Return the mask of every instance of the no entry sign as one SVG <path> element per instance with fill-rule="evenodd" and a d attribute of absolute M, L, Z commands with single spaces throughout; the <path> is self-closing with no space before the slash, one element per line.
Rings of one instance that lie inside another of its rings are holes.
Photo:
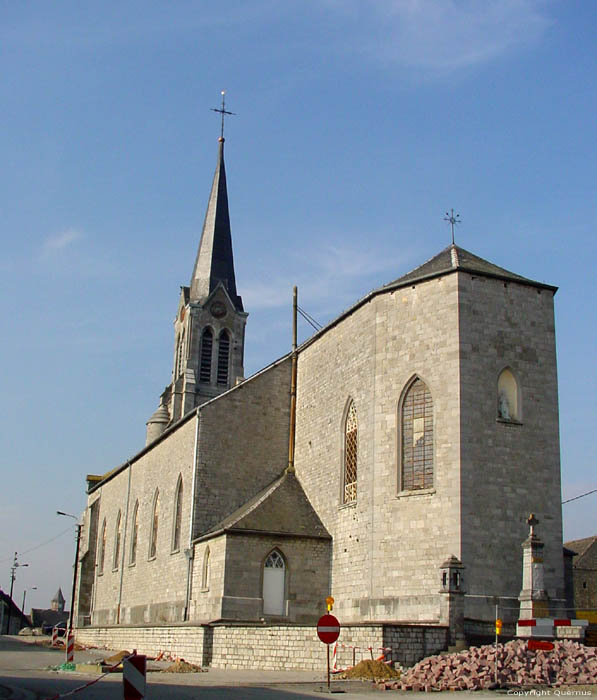
<path fill-rule="evenodd" d="M 330 614 L 325 614 L 319 620 L 317 626 L 317 633 L 320 640 L 324 643 L 328 645 L 337 641 L 340 631 L 340 625 L 336 617 Z"/>

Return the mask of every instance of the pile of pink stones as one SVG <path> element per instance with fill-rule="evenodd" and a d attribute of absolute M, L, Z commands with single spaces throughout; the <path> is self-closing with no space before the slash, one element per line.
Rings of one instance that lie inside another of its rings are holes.
<path fill-rule="evenodd" d="M 403 673 L 399 681 L 378 683 L 379 690 L 409 690 L 418 691 L 445 690 L 478 690 L 494 686 L 507 687 L 549 686 L 554 687 L 581 684 L 597 684 L 597 650 L 572 641 L 554 641 L 554 650 L 529 650 L 527 640 L 515 640 L 498 646 L 496 678 L 496 646 L 472 647 L 464 652 L 428 657 Z"/>

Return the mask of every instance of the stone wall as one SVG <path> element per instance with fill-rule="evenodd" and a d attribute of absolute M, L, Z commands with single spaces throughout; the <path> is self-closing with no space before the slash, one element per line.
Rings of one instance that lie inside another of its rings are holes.
<path fill-rule="evenodd" d="M 287 465 L 290 397 L 290 359 L 284 359 L 254 376 L 219 398 L 199 407 L 200 420 L 195 501 L 194 538 L 199 536 L 249 500 L 281 474 Z"/>
<path fill-rule="evenodd" d="M 461 381 L 462 559 L 467 568 L 464 573 L 466 593 L 480 595 L 518 596 L 522 586 L 522 543 L 528 535 L 527 517 L 533 511 L 538 518 L 537 535 L 545 543 L 544 554 L 545 587 L 551 600 L 564 598 L 557 382 L 553 291 L 459 272 Z M 498 376 L 507 366 L 517 380 L 519 393 L 519 420 L 503 420 L 498 414 Z M 493 610 L 493 601 L 467 598 L 466 617 L 487 618 Z"/>
<path fill-rule="evenodd" d="M 314 626 L 223 624 L 192 626 L 183 624 L 159 627 L 106 627 L 77 629 L 76 638 L 81 643 L 115 649 L 136 649 L 140 653 L 155 656 L 160 652 L 183 658 L 189 662 L 218 668 L 280 670 L 312 670 L 326 672 L 326 646 L 319 641 Z M 357 662 L 363 658 L 380 657 L 384 648 L 392 647 L 386 655 L 404 666 L 410 666 L 426 656 L 437 653 L 446 648 L 447 629 L 442 627 L 411 625 L 380 625 L 343 626 L 338 643 L 338 667 L 351 665 L 355 645 Z"/>
<path fill-rule="evenodd" d="M 97 519 L 99 538 L 106 521 L 106 542 L 103 571 L 97 566 L 83 566 L 84 574 L 95 576 L 92 600 L 92 620 L 94 624 L 112 624 L 118 621 L 127 623 L 182 621 L 186 597 L 188 561 L 184 551 L 189 542 L 194 444 L 197 418 L 186 421 L 164 439 L 155 444 L 119 472 L 99 486 L 90 496 L 90 507 L 99 508 Z M 183 492 L 180 548 L 173 550 L 174 499 L 179 476 L 182 476 Z M 156 488 L 159 489 L 159 515 L 155 556 L 150 556 L 149 545 Z M 137 544 L 135 561 L 131 561 L 132 521 L 136 502 L 139 503 Z M 118 511 L 121 515 L 120 557 L 114 562 L 115 544 L 115 529 Z M 87 556 L 97 560 L 98 548 L 90 548 Z"/>
<path fill-rule="evenodd" d="M 345 621 L 382 620 L 437 622 L 439 618 L 439 566 L 452 554 L 460 558 L 460 465 L 458 291 L 456 274 L 375 296 L 299 350 L 298 371 L 296 469 L 303 488 L 333 540 L 332 591 L 338 612 Z M 433 397 L 435 445 L 434 488 L 410 492 L 399 491 L 399 468 L 398 411 L 401 394 L 416 374 L 426 383 Z M 342 500 L 344 423 L 347 405 L 353 399 L 358 420 L 358 464 L 356 501 L 345 506 Z"/>

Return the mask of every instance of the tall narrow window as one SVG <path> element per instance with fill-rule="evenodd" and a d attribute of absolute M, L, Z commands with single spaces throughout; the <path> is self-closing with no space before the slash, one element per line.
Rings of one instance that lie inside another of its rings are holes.
<path fill-rule="evenodd" d="M 121 512 L 119 509 L 116 521 L 114 541 L 113 563 L 112 565 L 113 569 L 118 569 L 119 565 L 120 556 L 121 538 Z"/>
<path fill-rule="evenodd" d="M 433 487 L 434 471 L 433 403 L 431 394 L 425 383 L 418 376 L 412 383 L 404 396 L 401 409 L 402 449 L 402 457 L 401 486 L 402 490 L 415 490 Z"/>
<path fill-rule="evenodd" d="M 156 556 L 157 548 L 157 542 L 159 518 L 159 492 L 156 488 L 153 505 L 153 511 L 151 525 L 150 541 L 149 554 L 149 558 L 152 558 Z"/>
<path fill-rule="evenodd" d="M 204 554 L 203 564 L 202 581 L 202 590 L 209 590 L 210 568 L 210 551 L 209 547 L 207 547 Z"/>
<path fill-rule="evenodd" d="M 183 367 L 184 349 L 185 336 L 184 329 L 179 338 L 177 349 L 177 358 L 176 377 L 180 376 L 182 372 Z"/>
<path fill-rule="evenodd" d="M 219 337 L 217 376 L 217 384 L 226 386 L 228 383 L 228 371 L 230 347 L 230 337 L 227 331 L 223 330 Z"/>
<path fill-rule="evenodd" d="M 349 503 L 355 501 L 357 496 L 357 463 L 358 429 L 356 409 L 353 401 L 351 401 L 346 416 L 344 434 L 344 486 L 343 503 Z"/>
<path fill-rule="evenodd" d="M 106 519 L 104 519 L 100 533 L 99 543 L 98 562 L 98 569 L 100 574 L 102 574 L 104 570 L 105 557 L 106 543 Z"/>
<path fill-rule="evenodd" d="M 130 561 L 131 566 L 136 563 L 137 550 L 138 538 L 138 516 L 139 504 L 138 499 L 135 504 L 132 517 L 131 530 L 131 538 Z"/>
<path fill-rule="evenodd" d="M 212 350 L 213 346 L 213 333 L 211 328 L 205 328 L 202 334 L 201 345 L 200 368 L 199 378 L 201 382 L 209 383 L 211 379 Z"/>
<path fill-rule="evenodd" d="M 173 525 L 172 548 L 172 552 L 180 550 L 182 516 L 183 490 L 183 485 L 182 476 L 180 475 L 178 479 L 174 501 Z"/>

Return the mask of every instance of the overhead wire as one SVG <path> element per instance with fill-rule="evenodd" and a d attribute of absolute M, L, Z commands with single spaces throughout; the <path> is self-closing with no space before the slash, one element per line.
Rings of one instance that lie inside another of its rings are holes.
<path fill-rule="evenodd" d="M 566 500 L 562 501 L 562 504 L 569 503 L 569 502 L 577 500 L 593 493 L 597 492 L 597 488 L 592 490 L 574 497 Z"/>
<path fill-rule="evenodd" d="M 297 310 L 301 315 L 316 331 L 320 330 L 323 326 L 318 322 L 303 309 L 297 305 Z"/>
<path fill-rule="evenodd" d="M 67 528 L 58 534 L 47 540 L 37 545 L 26 550 L 18 551 L 19 556 L 25 555 L 43 547 L 58 539 L 68 532 L 73 530 L 76 525 L 72 525 Z M 12 560 L 14 555 L 9 555 L 11 556 L 1 559 L 0 558 L 0 563 Z"/>

